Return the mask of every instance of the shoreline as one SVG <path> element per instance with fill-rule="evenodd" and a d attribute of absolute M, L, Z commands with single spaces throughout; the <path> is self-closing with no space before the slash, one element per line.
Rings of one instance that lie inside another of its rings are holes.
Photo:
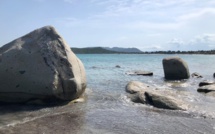
<path fill-rule="evenodd" d="M 93 47 L 89 48 L 71 48 L 72 51 L 76 54 L 196 54 L 211 55 L 215 55 L 215 50 L 204 50 L 188 51 L 173 50 L 161 51 L 141 51 L 139 50 L 138 52 L 134 52 L 127 50 L 129 51 L 120 51 L 108 50 L 104 48 L 100 47 Z"/>

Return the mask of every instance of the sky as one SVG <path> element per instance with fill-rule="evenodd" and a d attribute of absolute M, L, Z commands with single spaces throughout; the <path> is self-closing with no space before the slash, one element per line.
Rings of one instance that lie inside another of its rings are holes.
<path fill-rule="evenodd" d="M 0 0 L 0 46 L 1 46 L 38 28 L 49 25 L 54 26 L 59 33 L 66 41 L 70 47 L 94 47 L 98 46 L 107 47 L 124 47 L 128 48 L 135 47 L 143 51 L 160 51 L 173 50 L 177 51 L 192 50 L 208 50 L 215 49 L 215 0 Z"/>

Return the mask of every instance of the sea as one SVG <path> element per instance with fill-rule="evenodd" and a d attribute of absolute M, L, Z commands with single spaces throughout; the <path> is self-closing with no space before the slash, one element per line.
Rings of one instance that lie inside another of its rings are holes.
<path fill-rule="evenodd" d="M 201 81 L 214 81 L 215 79 L 213 75 L 215 72 L 215 55 L 205 55 L 155 54 L 78 54 L 79 59 L 82 61 L 85 67 L 87 80 L 87 88 L 84 96 L 85 100 L 75 103 L 69 103 L 65 105 L 50 106 L 30 105 L 0 105 L 0 134 L 16 133 L 31 134 L 105 134 L 215 134 L 215 97 L 196 92 L 199 84 Z M 170 89 L 176 92 L 182 100 L 186 101 L 189 106 L 187 110 L 183 111 L 179 110 L 171 110 L 155 108 L 155 107 L 139 103 L 135 103 L 130 100 L 125 90 L 126 85 L 131 81 L 138 81 L 163 89 Z M 202 75 L 203 78 L 190 78 L 186 80 L 176 81 L 165 81 L 162 60 L 167 57 L 179 57 L 186 61 L 189 68 L 190 74 L 196 72 Z M 149 76 L 129 75 L 128 73 L 135 71 L 149 71 L 153 72 L 153 76 Z"/>

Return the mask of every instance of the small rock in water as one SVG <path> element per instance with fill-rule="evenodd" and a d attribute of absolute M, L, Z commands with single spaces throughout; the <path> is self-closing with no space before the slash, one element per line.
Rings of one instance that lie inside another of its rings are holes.
<path fill-rule="evenodd" d="M 163 62 L 163 66 L 165 77 L 168 80 L 175 80 L 188 79 L 190 77 L 189 70 L 187 63 L 180 58 L 178 57 L 171 57 L 167 58 L 164 58 L 162 64 Z"/>
<path fill-rule="evenodd" d="M 117 68 L 121 68 L 122 67 L 118 65 L 114 66 Z"/>
<path fill-rule="evenodd" d="M 137 71 L 133 72 L 128 72 L 125 74 L 132 75 L 139 75 L 148 76 L 152 76 L 153 74 L 153 72 L 147 71 Z"/>
<path fill-rule="evenodd" d="M 197 78 L 202 78 L 202 75 L 198 74 L 200 73 L 194 72 L 196 73 L 192 73 L 191 76 Z"/>
<path fill-rule="evenodd" d="M 202 81 L 204 82 L 200 82 L 199 85 L 201 88 L 203 86 L 215 84 L 215 82 L 213 81 Z"/>
<path fill-rule="evenodd" d="M 93 66 L 91 67 L 94 69 L 98 68 L 99 67 Z"/>
<path fill-rule="evenodd" d="M 208 93 L 211 92 L 215 92 L 215 84 L 211 84 L 213 85 L 206 85 L 198 88 L 197 91 L 200 92 Z"/>
<path fill-rule="evenodd" d="M 148 76 L 152 76 L 153 74 L 153 72 L 145 71 L 136 71 L 135 74 L 139 75 L 143 75 L 146 76 L 144 75 Z"/>

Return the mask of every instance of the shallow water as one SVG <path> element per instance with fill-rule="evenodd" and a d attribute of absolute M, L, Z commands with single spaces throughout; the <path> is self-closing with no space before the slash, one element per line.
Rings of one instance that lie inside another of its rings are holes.
<path fill-rule="evenodd" d="M 78 55 L 84 64 L 87 74 L 88 88 L 86 92 L 87 98 L 85 102 L 44 108 L 40 106 L 19 106 L 21 105 L 0 106 L 0 133 L 50 133 L 99 134 L 103 133 L 108 134 L 114 133 L 119 134 L 142 134 L 161 133 L 165 134 L 180 133 L 187 134 L 205 133 L 211 134 L 215 133 L 215 97 L 206 96 L 197 92 L 196 90 L 200 81 L 207 80 L 215 80 L 212 76 L 214 72 L 215 63 L 215 56 L 209 55 L 177 55 L 187 61 L 191 73 L 197 72 L 204 76 L 200 79 L 192 78 L 186 81 L 165 81 L 163 77 L 162 58 L 169 56 L 176 56 L 174 55 L 134 55 L 116 54 L 102 55 L 92 54 L 90 55 Z M 126 84 L 132 80 L 137 80 L 161 88 L 170 88 L 179 94 L 182 99 L 184 100 L 190 105 L 188 111 L 177 111 L 158 109 L 146 105 L 133 103 L 129 100 L 125 91 Z M 126 74 L 126 72 L 132 71 L 139 70 L 151 71 L 155 74 L 152 76 L 131 76 Z M 115 65 L 120 65 L 122 68 L 116 68 Z"/>

